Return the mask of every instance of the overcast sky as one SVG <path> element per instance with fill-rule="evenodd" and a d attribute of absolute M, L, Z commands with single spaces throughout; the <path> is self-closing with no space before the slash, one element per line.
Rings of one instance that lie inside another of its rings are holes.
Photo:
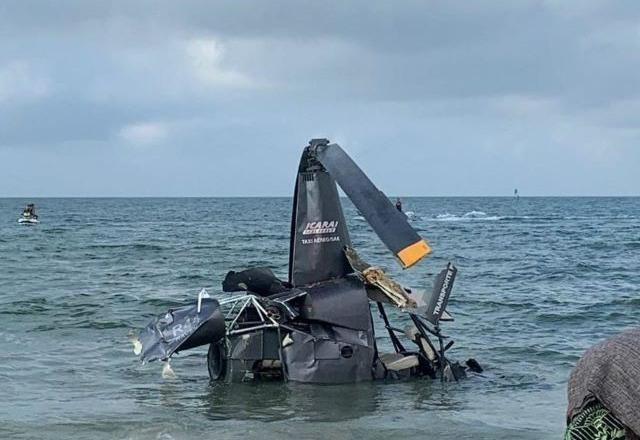
<path fill-rule="evenodd" d="M 387 195 L 511 195 L 516 186 L 523 195 L 640 195 L 640 5 L 639 1 L 559 1 L 259 1 L 40 1 L 0 1 L 0 196 L 163 196 L 290 195 L 301 150 L 311 137 L 326 137 L 341 144 Z"/>

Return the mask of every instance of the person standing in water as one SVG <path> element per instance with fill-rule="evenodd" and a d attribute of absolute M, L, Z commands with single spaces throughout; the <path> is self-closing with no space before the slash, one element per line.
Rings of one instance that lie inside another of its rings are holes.
<path fill-rule="evenodd" d="M 397 197 L 395 205 L 396 209 L 400 212 L 403 212 L 402 207 L 402 203 L 399 197 L 398 199 Z"/>

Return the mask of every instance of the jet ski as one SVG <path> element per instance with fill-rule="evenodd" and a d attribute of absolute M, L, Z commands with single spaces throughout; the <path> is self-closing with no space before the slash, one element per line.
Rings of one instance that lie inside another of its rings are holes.
<path fill-rule="evenodd" d="M 39 223 L 38 217 L 35 211 L 35 204 L 28 204 L 23 210 L 22 215 L 18 219 L 18 224 L 27 224 L 25 225 L 35 224 Z"/>
<path fill-rule="evenodd" d="M 320 384 L 350 383 L 376 380 L 420 377 L 450 381 L 461 380 L 469 371 L 481 373 L 482 369 L 473 358 L 463 364 L 450 360 L 448 354 L 453 342 L 441 332 L 441 324 L 454 318 L 446 310 L 458 269 L 450 263 L 437 276 L 432 290 L 425 292 L 404 286 L 392 279 L 380 268 L 369 264 L 360 257 L 351 243 L 337 189 L 338 184 L 404 269 L 412 267 L 432 250 L 408 223 L 407 219 L 369 179 L 340 146 L 325 139 L 313 139 L 303 150 L 295 185 L 290 235 L 288 279 L 282 281 L 268 268 L 260 267 L 228 272 L 222 284 L 222 293 L 212 296 L 203 289 L 194 304 L 171 309 L 155 318 L 133 338 L 134 350 L 142 362 L 165 361 L 165 372 L 170 361 L 177 353 L 208 344 L 207 366 L 211 381 L 239 382 L 261 380 L 273 380 Z M 394 350 L 385 354 L 377 344 L 372 310 L 376 311 Z M 408 325 L 393 324 L 387 310 L 390 306 L 399 311 Z"/>

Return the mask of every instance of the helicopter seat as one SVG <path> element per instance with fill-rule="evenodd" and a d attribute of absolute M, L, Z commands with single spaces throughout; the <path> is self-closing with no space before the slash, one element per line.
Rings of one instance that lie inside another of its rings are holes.
<path fill-rule="evenodd" d="M 419 358 L 415 355 L 404 355 L 400 353 L 386 353 L 379 356 L 379 357 L 383 364 L 386 369 L 392 371 L 399 371 L 404 370 L 415 367 L 419 366 Z"/>

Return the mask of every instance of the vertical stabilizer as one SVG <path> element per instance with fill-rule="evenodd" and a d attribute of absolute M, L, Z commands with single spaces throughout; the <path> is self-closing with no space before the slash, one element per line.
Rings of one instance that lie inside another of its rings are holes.
<path fill-rule="evenodd" d="M 344 247 L 351 245 L 335 181 L 322 165 L 309 154 L 309 148 L 313 148 L 317 145 L 328 144 L 326 139 L 313 139 L 302 155 L 296 182 L 292 216 L 289 264 L 289 281 L 295 286 L 305 285 L 340 277 L 353 272 L 343 251 Z"/>

